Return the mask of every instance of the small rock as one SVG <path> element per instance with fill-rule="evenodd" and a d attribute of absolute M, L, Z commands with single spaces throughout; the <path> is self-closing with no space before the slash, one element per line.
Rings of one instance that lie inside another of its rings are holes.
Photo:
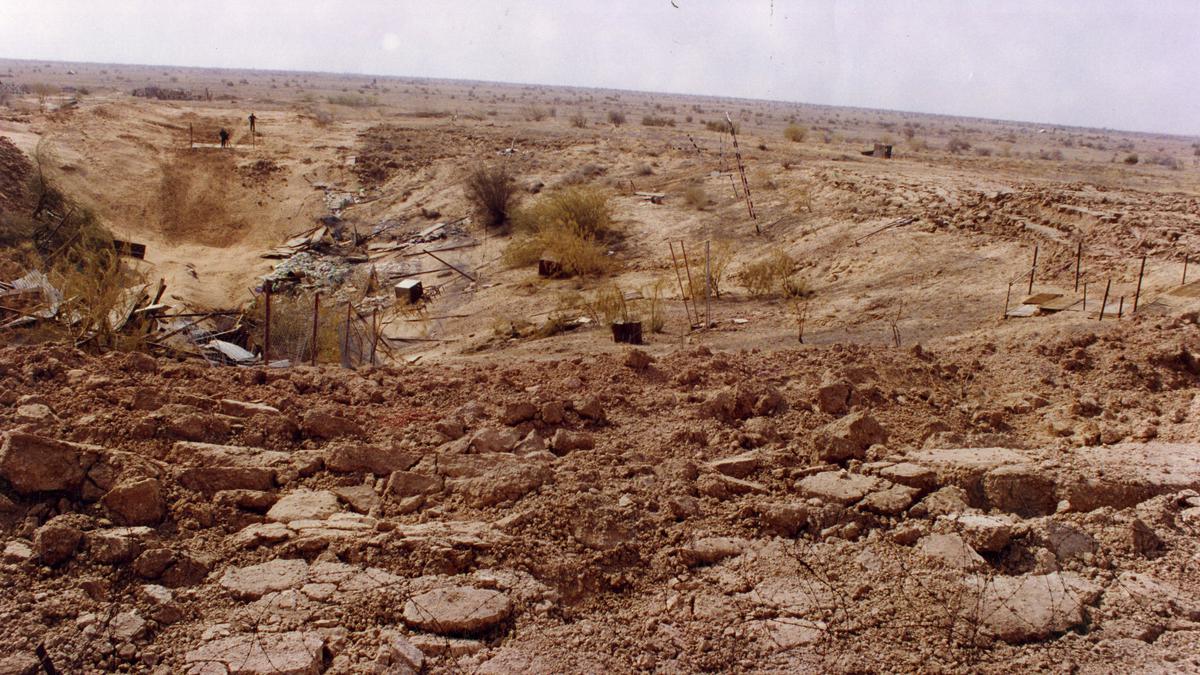
<path fill-rule="evenodd" d="M 566 409 L 565 404 L 561 401 L 551 401 L 542 405 L 540 413 L 543 422 L 547 424 L 554 425 L 560 424 L 564 421 Z"/>
<path fill-rule="evenodd" d="M 583 417 L 597 423 L 602 423 L 606 421 L 606 414 L 602 404 L 598 397 L 590 397 L 584 404 L 575 407 L 578 414 Z"/>
<path fill-rule="evenodd" d="M 366 514 L 377 508 L 381 504 L 381 499 L 372 486 L 366 485 L 337 487 L 332 490 L 341 501 L 345 502 L 355 512 Z"/>
<path fill-rule="evenodd" d="M 875 419 L 865 412 L 856 412 L 829 424 L 819 430 L 816 435 L 816 446 L 815 457 L 818 462 L 840 463 L 852 459 L 865 459 L 867 449 L 873 445 L 886 443 L 888 437 L 887 433 Z"/>
<path fill-rule="evenodd" d="M 69 523 L 65 516 L 60 516 L 52 519 L 36 530 L 34 538 L 34 550 L 41 561 L 47 565 L 54 566 L 71 558 L 82 540 L 83 534 L 80 529 Z"/>
<path fill-rule="evenodd" d="M 473 452 L 483 454 L 488 453 L 511 452 L 521 440 L 521 435 L 514 429 L 499 430 L 491 428 L 486 428 L 475 433 L 471 438 L 468 444 L 468 449 Z"/>
<path fill-rule="evenodd" d="M 505 425 L 514 426 L 533 419 L 539 412 L 538 408 L 530 402 L 520 402 L 507 405 L 502 413 L 501 420 Z"/>
<path fill-rule="evenodd" d="M 650 366 L 654 359 L 648 353 L 643 350 L 634 348 L 630 350 L 626 355 L 624 362 L 625 365 L 633 370 L 640 371 L 644 370 Z"/>
<path fill-rule="evenodd" d="M 81 464 L 86 448 L 77 445 L 22 432 L 13 431 L 5 435 L 3 444 L 0 448 L 0 474 L 20 495 L 28 495 L 40 492 L 77 490 L 83 481 L 84 471 Z"/>
<path fill-rule="evenodd" d="M 819 387 L 816 394 L 816 401 L 818 409 L 827 414 L 836 415 L 844 414 L 849 408 L 849 404 L 853 391 L 853 386 L 847 381 L 828 381 Z"/>
<path fill-rule="evenodd" d="M 327 470 L 339 473 L 367 473 L 385 477 L 394 471 L 410 469 L 420 458 L 420 454 L 391 447 L 385 447 L 356 443 L 341 443 L 333 445 L 325 454 L 324 461 Z"/>
<path fill-rule="evenodd" d="M 723 559 L 740 555 L 748 548 L 749 542 L 743 539 L 728 537 L 706 537 L 695 541 L 681 550 L 681 554 L 686 564 L 690 566 L 699 565 L 709 565 L 719 562 Z"/>
<path fill-rule="evenodd" d="M 214 675 L 227 673 L 231 675 L 314 675 L 323 671 L 326 651 L 325 639 L 317 632 L 290 631 L 281 633 L 259 632 L 231 636 L 210 641 L 184 654 L 184 662 L 189 666 L 188 675 Z"/>
<path fill-rule="evenodd" d="M 281 411 L 274 407 L 259 403 L 245 402 L 229 399 L 224 399 L 219 401 L 219 409 L 220 413 L 229 416 L 243 418 L 250 418 L 257 414 L 277 415 L 281 415 Z"/>
<path fill-rule="evenodd" d="M 105 494 L 101 501 L 116 523 L 129 526 L 156 526 L 165 518 L 167 509 L 162 493 L 161 483 L 157 479 L 148 478 L 121 483 Z"/>
<path fill-rule="evenodd" d="M 552 450 L 555 454 L 560 456 L 572 451 L 579 450 L 588 450 L 595 447 L 595 443 L 592 435 L 586 432 L 577 432 L 559 428 L 551 439 L 550 446 Z"/>
<path fill-rule="evenodd" d="M 864 509 L 885 515 L 896 515 L 907 509 L 913 502 L 919 493 L 918 489 L 898 484 L 894 484 L 886 489 L 873 492 L 866 496 L 861 503 Z"/>
<path fill-rule="evenodd" d="M 709 463 L 709 467 L 725 475 L 737 478 L 744 478 L 758 470 L 761 461 L 758 452 L 751 452 L 716 460 Z"/>
<path fill-rule="evenodd" d="M 27 542 L 20 540 L 10 540 L 5 545 L 3 552 L 0 556 L 5 563 L 14 564 L 24 563 L 33 557 L 33 550 Z"/>
<path fill-rule="evenodd" d="M 55 419 L 53 411 L 46 405 L 38 403 L 28 403 L 17 407 L 16 412 L 16 418 L 18 423 L 35 424 Z"/>

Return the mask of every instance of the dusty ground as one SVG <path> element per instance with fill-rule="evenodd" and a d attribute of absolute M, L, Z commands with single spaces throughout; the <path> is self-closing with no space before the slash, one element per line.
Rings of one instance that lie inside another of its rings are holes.
<path fill-rule="evenodd" d="M 436 244 L 474 283 L 427 257 L 360 247 L 353 273 L 418 274 L 437 294 L 421 314 L 384 312 L 392 362 L 375 368 L 234 369 L 127 354 L 90 355 L 63 347 L 9 347 L 0 352 L 0 501 L 7 599 L 0 602 L 7 671 L 27 672 L 40 644 L 61 671 L 232 672 L 965 671 L 1200 672 L 1200 546 L 1200 434 L 1198 293 L 1180 287 L 1185 257 L 1200 248 L 1195 139 L 777 103 L 474 83 L 0 61 L 0 84 L 45 82 L 89 90 L 69 107 L 70 93 L 9 95 L 0 130 L 119 236 L 147 244 L 146 275 L 166 278 L 174 308 L 239 308 L 274 263 L 259 256 L 333 214 L 344 239 L 385 229 L 400 236 L 471 214 L 461 183 L 478 163 L 508 162 L 532 201 L 536 191 L 578 181 L 607 189 L 625 233 L 612 279 L 550 280 L 499 264 L 505 238 L 466 222 Z M 538 340 L 513 326 L 538 326 L 563 300 L 611 284 L 649 296 L 659 283 L 667 322 L 638 353 L 587 327 Z M 689 331 L 666 241 L 733 252 L 711 331 Z M 752 296 L 732 277 L 743 265 L 776 250 L 795 256 L 811 293 L 806 304 Z M 761 236 L 748 217 L 727 136 L 702 126 L 728 111 L 736 119 Z M 1035 245 L 1034 290 L 1082 300 L 1055 314 L 1001 319 L 1025 299 Z M 213 100 L 154 101 L 128 96 L 148 83 L 213 93 Z M 235 130 L 233 150 L 189 146 L 189 125 L 197 142 L 211 143 L 221 125 Z M 878 140 L 896 144 L 892 161 L 859 155 Z M 782 138 L 789 118 L 809 129 L 802 143 Z M 701 185 L 709 203 L 689 206 L 682 194 Z M 244 119 L 253 110 L 261 133 L 251 146 Z M 1142 257 L 1147 257 L 1137 313 L 1131 313 Z M 676 126 L 643 126 L 643 115 L 673 118 Z M 807 307 L 803 346 L 797 339 L 797 310 Z M 636 191 L 667 193 L 662 205 L 640 199 Z M 1111 289 L 1105 320 L 1097 320 L 1104 286 Z M 1082 279 L 1075 293 L 1077 244 L 1082 241 Z"/>

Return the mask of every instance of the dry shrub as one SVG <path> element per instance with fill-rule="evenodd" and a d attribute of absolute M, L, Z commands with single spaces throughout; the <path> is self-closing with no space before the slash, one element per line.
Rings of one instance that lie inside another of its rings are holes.
<path fill-rule="evenodd" d="M 1139 156 L 1135 153 L 1131 153 L 1124 158 L 1123 162 L 1128 165 L 1134 165 L 1138 164 L 1139 160 Z"/>
<path fill-rule="evenodd" d="M 971 149 L 971 144 L 962 138 L 957 137 L 953 137 L 947 142 L 946 149 L 947 151 L 953 154 L 957 154 Z"/>
<path fill-rule="evenodd" d="M 684 193 L 684 203 L 690 207 L 698 210 L 702 210 L 708 206 L 710 201 L 708 194 L 702 185 L 698 184 L 691 184 L 686 187 Z"/>
<path fill-rule="evenodd" d="M 473 171 L 467 180 L 465 190 L 467 199 L 475 208 L 486 227 L 502 226 L 509 222 L 510 212 L 517 194 L 517 183 L 505 165 L 496 165 L 488 167 L 480 167 Z"/>
<path fill-rule="evenodd" d="M 784 130 L 783 134 L 785 139 L 790 141 L 799 143 L 804 141 L 807 135 L 808 131 L 807 127 L 794 124 L 789 124 Z"/>
<path fill-rule="evenodd" d="M 572 115 L 569 120 L 572 127 L 577 128 L 587 128 L 587 117 L 582 113 L 577 113 Z"/>
<path fill-rule="evenodd" d="M 711 131 L 723 133 L 730 133 L 731 131 L 736 134 L 740 132 L 740 126 L 735 122 L 732 126 L 728 120 L 717 120 L 713 121 L 705 121 L 704 124 L 705 128 Z"/>
<path fill-rule="evenodd" d="M 989 157 L 993 154 L 993 150 L 991 148 L 984 146 L 979 146 L 975 148 L 975 155 L 982 157 Z"/>
<path fill-rule="evenodd" d="M 538 106 L 528 106 L 522 109 L 522 114 L 526 121 L 539 122 L 547 118 L 550 114 L 547 110 Z"/>
<path fill-rule="evenodd" d="M 708 264 L 711 290 L 714 297 L 719 299 L 728 276 L 729 266 L 734 256 L 734 243 L 730 240 L 718 240 L 710 244 L 709 259 Z M 698 298 L 703 298 L 705 294 L 705 263 L 703 247 L 699 247 L 688 253 L 688 261 L 690 265 L 690 284 L 691 297 Z"/>
<path fill-rule="evenodd" d="M 592 188 L 570 187 L 544 196 L 532 205 L 517 212 L 513 220 L 516 237 L 505 250 L 504 259 L 511 267 L 533 264 L 546 255 L 558 261 L 565 274 L 582 276 L 606 273 L 611 267 L 611 261 L 608 257 L 606 243 L 616 239 L 618 235 L 613 222 L 607 194 Z"/>
<path fill-rule="evenodd" d="M 606 173 L 606 169 L 598 165 L 589 163 L 582 166 L 572 171 L 562 178 L 561 184 L 565 186 L 571 186 L 584 184 Z"/>
<path fill-rule="evenodd" d="M 647 163 L 642 162 L 635 169 L 636 175 L 643 176 L 648 176 L 653 175 L 654 172 L 652 167 Z"/>
<path fill-rule="evenodd" d="M 655 116 L 651 115 L 647 115 L 642 117 L 642 125 L 649 127 L 673 127 L 677 125 L 673 118 Z"/>
<path fill-rule="evenodd" d="M 627 122 L 626 115 L 620 111 L 609 111 L 607 117 L 608 121 L 615 126 L 620 126 Z"/>
<path fill-rule="evenodd" d="M 610 283 L 579 299 L 587 316 L 596 324 L 607 327 L 618 321 L 624 322 L 639 321 L 643 323 L 643 328 L 655 333 L 661 333 L 665 325 L 664 303 L 663 298 L 669 285 L 667 279 L 659 278 L 641 291 L 641 297 L 627 299 L 624 291 L 615 283 Z"/>
<path fill-rule="evenodd" d="M 759 167 L 753 172 L 752 179 L 756 187 L 765 190 L 773 190 L 779 187 L 771 172 L 764 167 Z"/>
<path fill-rule="evenodd" d="M 799 267 L 797 262 L 785 252 L 776 248 L 765 257 L 745 265 L 736 277 L 752 296 L 757 297 L 780 294 L 789 297 L 801 296 L 807 292 L 806 284 L 795 277 Z"/>

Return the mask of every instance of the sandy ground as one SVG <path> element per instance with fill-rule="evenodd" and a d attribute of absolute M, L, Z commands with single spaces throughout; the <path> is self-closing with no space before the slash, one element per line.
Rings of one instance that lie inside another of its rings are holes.
<path fill-rule="evenodd" d="M 331 262 L 361 288 L 371 271 L 421 278 L 432 298 L 418 311 L 388 306 L 380 317 L 390 344 L 375 368 L 236 369 L 51 347 L 0 350 L 0 507 L 9 600 L 0 604 L 9 671 L 24 672 L 40 643 L 62 670 L 161 672 L 795 672 L 930 671 L 1199 672 L 1200 610 L 1197 564 L 1199 292 L 1181 288 L 1185 258 L 1200 250 L 1197 139 L 879 111 L 613 91 L 307 74 L 0 61 L 0 84 L 45 82 L 76 89 L 46 96 L 8 95 L 0 130 L 119 237 L 146 244 L 145 275 L 165 278 L 174 308 L 240 309 L 276 264 L 261 255 L 325 220 L 344 242 Z M 624 236 L 611 250 L 616 271 L 606 278 L 544 279 L 500 261 L 510 237 L 478 226 L 462 184 L 475 166 L 507 163 L 527 204 L 562 185 L 580 183 L 604 189 Z M 636 353 L 595 324 L 541 338 L 534 334 L 552 316 L 585 316 L 581 300 L 611 286 L 659 300 L 665 323 Z M 668 242 L 685 243 L 695 272 L 706 241 L 730 260 L 706 330 L 690 330 Z M 806 298 L 754 297 L 736 276 L 747 264 L 782 251 L 797 260 Z M 426 255 L 350 246 L 356 236 L 393 244 L 447 221 L 447 236 L 422 243 L 473 281 Z M 733 116 L 757 218 L 750 219 L 728 136 L 703 125 Z M 1030 293 L 1058 294 L 1065 310 L 1005 319 Z M 128 93 L 147 84 L 185 88 L 200 100 L 152 101 Z M 63 475 L 42 475 L 20 458 L 43 451 L 59 459 Z M 895 145 L 893 160 L 862 156 L 876 141 Z M 220 127 L 234 130 L 232 149 L 210 148 Z M 782 136 L 789 122 L 808 130 L 799 143 Z M 253 110 L 260 134 L 250 140 L 244 117 Z M 643 116 L 668 117 L 675 126 L 645 126 Z M 634 193 L 665 193 L 655 204 Z"/>

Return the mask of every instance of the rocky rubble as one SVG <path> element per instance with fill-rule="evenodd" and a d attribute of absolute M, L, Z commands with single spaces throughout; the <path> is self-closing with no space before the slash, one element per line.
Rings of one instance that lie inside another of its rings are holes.
<path fill-rule="evenodd" d="M 1142 377 L 1113 379 L 1093 405 L 1076 405 L 1080 391 L 1048 384 L 1032 393 L 1046 402 L 1002 412 L 1004 432 L 975 412 L 995 405 L 961 395 L 968 381 L 1001 387 L 1012 363 L 984 364 L 981 353 L 828 348 L 760 355 L 684 350 L 671 354 L 529 364 L 366 369 L 207 369 L 163 361 L 122 366 L 121 354 L 97 358 L 63 348 L 0 349 L 0 424 L 1 672 L 30 672 L 40 645 L 62 673 L 95 670 L 157 673 L 547 672 L 751 670 L 808 671 L 879 670 L 1028 670 L 1066 665 L 1102 672 L 1119 660 L 1161 670 L 1200 669 L 1200 583 L 1191 571 L 1200 560 L 1200 452 L 1184 412 L 1194 407 L 1194 380 L 1124 344 Z M 1047 431 L 1045 408 L 1064 410 L 1114 436 L 1111 444 Z M 1126 432 L 1132 411 L 1158 409 L 1158 438 L 1140 440 Z M 33 422 L 22 410 L 31 395 L 53 414 Z M 1027 369 L 1054 362 L 1039 345 L 1025 355 Z M 1110 357 L 1102 340 L 1090 346 L 1098 363 Z"/>

